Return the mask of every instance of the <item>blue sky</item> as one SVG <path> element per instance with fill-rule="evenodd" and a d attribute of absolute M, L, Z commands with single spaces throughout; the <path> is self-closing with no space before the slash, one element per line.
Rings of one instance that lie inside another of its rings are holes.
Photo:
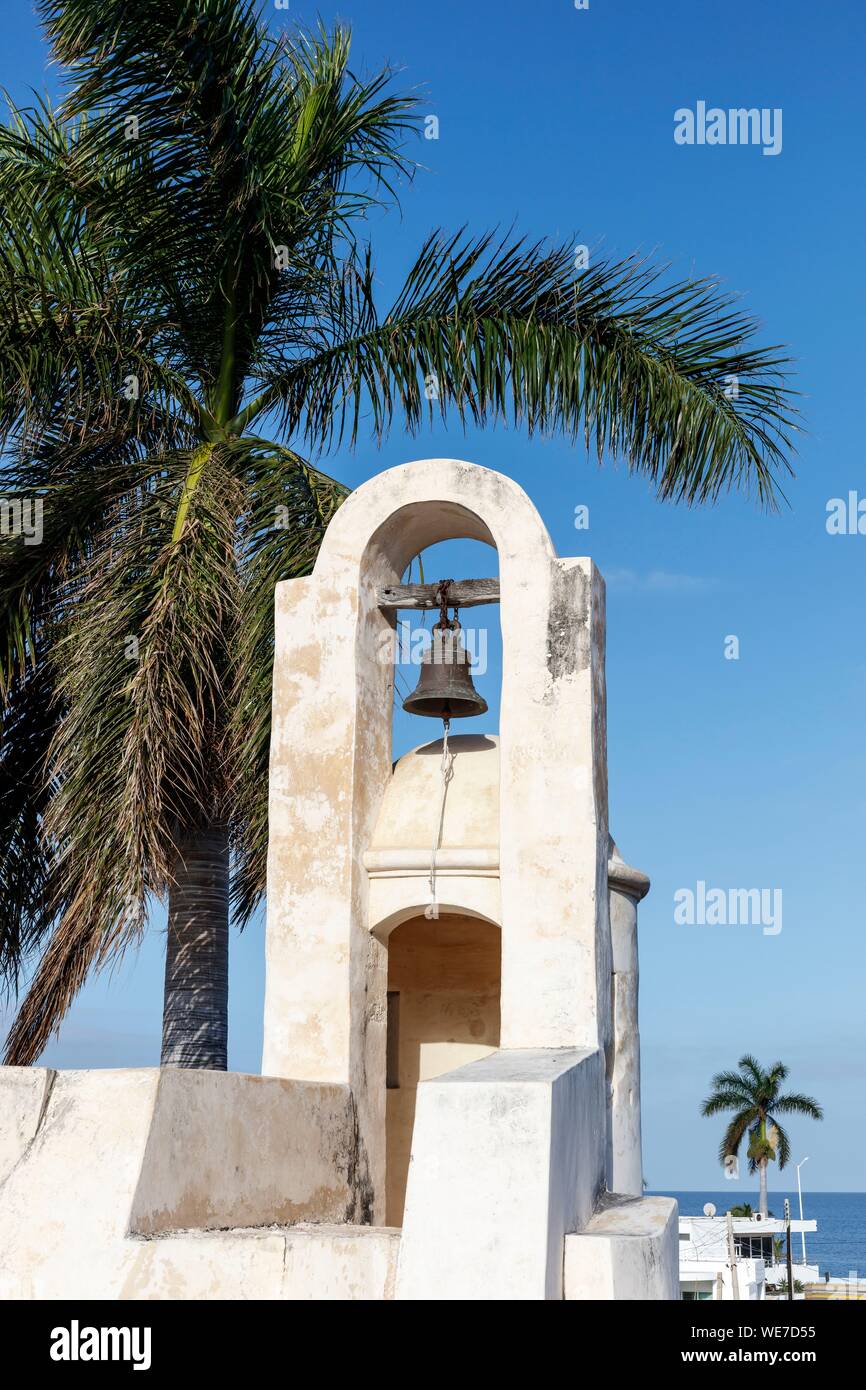
<path fill-rule="evenodd" d="M 803 0 L 697 5 L 691 0 L 592 0 L 586 12 L 563 0 L 528 5 L 512 0 L 441 0 L 435 5 L 299 4 L 272 13 L 274 26 L 315 15 L 352 21 L 358 68 L 392 61 L 440 122 L 439 139 L 417 147 L 425 167 L 405 196 L 403 212 L 372 224 L 384 299 L 431 227 L 515 225 L 532 238 L 572 239 L 610 257 L 638 250 L 671 262 L 677 275 L 717 273 L 765 323 L 765 340 L 788 343 L 796 357 L 806 425 L 786 511 L 770 517 L 735 495 L 702 512 L 659 504 L 645 484 L 561 441 L 528 441 L 521 431 L 463 432 L 441 428 L 334 455 L 325 466 L 353 486 L 381 469 L 417 456 L 460 456 L 511 474 L 534 498 L 561 554 L 591 554 L 608 579 L 608 675 L 611 826 L 624 854 L 654 880 L 640 915 L 645 1170 L 651 1188 L 719 1188 L 718 1125 L 696 1113 L 712 1074 L 746 1052 L 790 1063 L 792 1086 L 819 1097 L 825 1122 L 792 1121 L 793 1157 L 811 1156 L 803 1177 L 816 1189 L 866 1190 L 866 1040 L 862 898 L 866 671 L 861 614 L 866 537 L 827 535 L 826 502 L 866 486 L 862 458 L 864 276 L 863 73 L 866 10 L 853 0 L 822 7 Z M 153 1064 L 158 1058 L 162 956 L 160 921 L 138 955 L 86 988 L 44 1060 L 60 1066 Z M 783 109 L 783 149 L 772 159 L 755 147 L 681 147 L 673 139 L 674 111 L 698 103 Z M 673 893 L 701 881 L 712 887 L 778 887 L 783 893 L 783 930 L 772 937 L 757 927 L 677 926 Z M 255 925 L 233 941 L 230 1061 L 238 1069 L 257 1070 L 260 1062 L 263 934 Z M 5 84 L 17 100 L 55 80 L 33 17 L 22 4 L 4 16 Z M 491 563 L 478 548 L 463 546 L 431 558 L 431 570 L 483 574 Z M 489 671 L 478 682 L 495 711 L 498 660 L 493 631 Z M 420 738 L 401 719 L 395 728 L 397 752 Z M 578 504 L 590 507 L 589 531 L 573 528 Z M 740 660 L 725 660 L 724 641 L 739 637 Z"/>

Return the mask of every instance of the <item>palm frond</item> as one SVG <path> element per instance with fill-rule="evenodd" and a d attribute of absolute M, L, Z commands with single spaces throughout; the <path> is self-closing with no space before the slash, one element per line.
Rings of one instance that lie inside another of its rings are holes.
<path fill-rule="evenodd" d="M 72 86 L 61 112 L 65 120 L 88 117 L 87 141 L 80 142 L 76 167 L 88 190 L 88 213 L 99 234 L 108 230 L 111 247 L 124 246 L 125 263 L 152 301 L 169 304 L 188 345 L 197 344 L 198 373 L 208 383 L 209 409 L 222 420 L 235 413 L 241 384 L 294 274 L 276 260 L 277 248 L 297 266 L 309 264 L 339 236 L 352 240 L 352 223 L 372 203 L 395 197 L 394 181 L 412 172 L 401 147 L 412 124 L 413 99 L 391 93 L 388 68 L 365 81 L 349 72 L 350 33 L 339 26 L 332 35 L 299 29 L 288 43 L 274 40 L 256 8 L 239 0 L 144 0 L 139 8 L 90 0 L 43 0 L 41 11 L 60 60 L 71 66 Z M 122 228 L 115 184 L 91 177 L 93 169 L 117 169 L 124 169 Z M 124 120 L 135 120 L 135 141 L 123 143 Z"/>
<path fill-rule="evenodd" d="M 772 1147 L 766 1141 L 761 1139 L 761 1131 L 760 1122 L 749 1130 L 749 1142 L 747 1151 L 748 1169 L 750 1175 L 754 1175 L 758 1171 L 761 1160 L 772 1156 Z"/>
<path fill-rule="evenodd" d="M 751 1097 L 740 1089 L 732 1089 L 718 1088 L 702 1104 L 700 1113 L 704 1116 L 709 1116 L 731 1110 L 738 1110 L 753 1103 Z"/>
<path fill-rule="evenodd" d="M 145 923 L 134 905 L 123 899 L 121 887 L 123 879 L 118 862 L 106 847 L 88 867 L 84 879 L 77 879 L 64 862 L 58 868 L 58 874 L 63 876 L 66 903 L 7 1037 L 4 1056 L 5 1065 L 24 1066 L 34 1064 L 62 1020 L 93 967 L 105 962 L 121 947 L 123 940 L 141 932 Z"/>
<path fill-rule="evenodd" d="M 726 1158 L 730 1156 L 736 1156 L 739 1152 L 740 1145 L 745 1134 L 754 1119 L 754 1112 L 750 1110 L 743 1110 L 735 1115 L 728 1124 L 719 1148 L 719 1161 L 724 1165 Z"/>
<path fill-rule="evenodd" d="M 0 712 L 0 986 L 15 991 L 23 962 L 41 947 L 53 923 L 55 887 L 51 881 L 51 859 L 42 831 L 42 823 L 52 793 L 47 770 L 48 750 L 59 719 L 50 673 L 45 660 L 15 677 Z"/>
<path fill-rule="evenodd" d="M 813 1098 L 801 1093 L 788 1093 L 776 1098 L 773 1103 L 773 1111 L 782 1114 L 798 1114 L 819 1120 L 823 1118 L 823 1110 L 819 1103 Z"/>
<path fill-rule="evenodd" d="M 750 1054 L 744 1054 L 739 1060 L 739 1066 L 745 1082 L 752 1089 L 756 1096 L 765 1089 L 765 1073 L 755 1058 Z"/>
<path fill-rule="evenodd" d="M 715 1090 L 737 1091 L 742 1092 L 745 1097 L 751 1096 L 751 1089 L 747 1079 L 739 1072 L 730 1070 L 716 1073 L 712 1079 L 712 1085 Z"/>
<path fill-rule="evenodd" d="M 151 898 L 166 896 L 172 882 L 178 837 L 192 827 L 231 815 L 227 797 L 234 778 L 227 703 L 231 657 L 237 631 L 237 577 L 233 533 L 241 497 L 239 483 L 217 458 L 192 499 L 188 523 L 179 542 L 168 539 L 187 457 L 161 459 L 157 484 L 138 495 L 136 506 L 120 505 L 109 512 L 104 533 L 72 578 L 63 604 L 68 615 L 52 644 L 51 662 L 57 697 L 64 709 L 47 754 L 52 791 L 42 819 L 42 832 L 50 848 L 52 877 L 68 886 L 63 911 L 55 901 L 47 906 L 57 924 L 10 1040 L 10 1060 L 26 1061 L 58 1025 L 86 970 L 138 939 Z"/>
<path fill-rule="evenodd" d="M 786 1166 L 790 1158 L 791 1149 L 789 1136 L 783 1127 L 782 1127 L 774 1118 L 772 1121 L 776 1131 L 776 1137 L 775 1148 L 780 1170 Z"/>
<path fill-rule="evenodd" d="M 48 108 L 25 113 L 12 109 L 9 124 L 0 127 L 0 291 L 5 305 L 0 327 L 0 443 L 13 434 L 19 444 L 37 448 L 48 423 L 65 422 L 65 439 L 70 446 L 93 431 L 146 439 L 152 447 L 158 434 L 170 434 L 174 417 L 197 420 L 198 408 L 183 372 L 175 332 L 142 283 L 139 266 L 123 268 L 126 251 L 121 234 L 113 248 L 100 235 L 86 189 L 80 189 L 73 170 L 82 131 L 62 127 Z M 124 207 L 123 189 L 113 187 L 113 200 Z"/>
<path fill-rule="evenodd" d="M 367 411 L 372 433 L 379 439 L 399 413 L 401 425 L 413 432 L 435 411 L 479 424 L 509 419 L 524 424 L 529 432 L 560 433 L 627 461 L 629 469 L 649 475 L 661 496 L 694 502 L 713 499 L 732 486 L 754 487 L 762 503 L 775 504 L 795 423 L 791 391 L 785 383 L 790 361 L 777 349 L 750 346 L 756 325 L 710 280 L 665 284 L 661 270 L 630 259 L 575 275 L 569 251 L 459 235 L 446 239 L 436 234 L 426 242 L 395 304 L 382 320 L 376 311 L 370 258 L 346 266 L 341 287 L 318 321 L 329 342 L 265 376 L 259 409 L 279 404 L 284 429 L 304 429 L 309 443 L 330 446 L 346 437 L 355 442 Z M 737 381 L 736 396 L 725 385 Z"/>

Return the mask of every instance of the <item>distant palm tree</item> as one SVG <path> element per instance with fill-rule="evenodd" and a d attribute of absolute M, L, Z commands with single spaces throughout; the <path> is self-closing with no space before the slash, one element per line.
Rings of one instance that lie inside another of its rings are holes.
<path fill-rule="evenodd" d="M 779 1061 L 765 1072 L 750 1054 L 739 1059 L 739 1071 L 719 1072 L 712 1080 L 713 1092 L 701 1105 L 701 1115 L 710 1116 L 728 1111 L 735 1112 L 725 1132 L 718 1152 L 723 1166 L 727 1159 L 738 1154 L 742 1140 L 748 1134 L 747 1154 L 750 1173 L 758 1172 L 760 1184 L 759 1211 L 764 1218 L 768 1215 L 767 1194 L 767 1164 L 778 1157 L 780 1170 L 785 1167 L 790 1157 L 790 1144 L 787 1134 L 778 1121 L 777 1115 L 798 1114 L 819 1120 L 823 1118 L 822 1108 L 813 1098 L 797 1093 L 780 1094 L 780 1088 L 788 1075 L 788 1068 Z"/>
<path fill-rule="evenodd" d="M 753 1211 L 752 1206 L 748 1203 L 743 1203 L 730 1207 L 730 1214 L 735 1217 L 748 1218 L 752 1217 Z"/>
<path fill-rule="evenodd" d="M 7 1042 L 6 1061 L 26 1065 L 37 1058 L 89 972 L 139 940 L 154 900 L 169 907 L 162 1062 L 184 1066 L 225 1067 L 228 916 L 243 924 L 264 895 L 275 582 L 310 573 L 324 529 L 347 489 L 308 462 L 343 440 L 382 439 L 393 423 L 414 432 L 439 412 L 456 423 L 510 421 L 620 456 L 668 499 L 701 503 L 735 486 L 772 505 L 788 464 L 792 416 L 785 355 L 753 344 L 753 323 L 710 281 L 671 282 L 637 258 L 576 268 L 573 246 L 539 247 L 508 237 L 432 233 L 413 257 L 403 285 L 382 312 L 370 247 L 360 240 L 367 212 L 396 199 L 396 185 L 414 171 L 404 145 L 418 125 L 416 99 L 390 92 L 390 73 L 353 74 L 347 30 L 269 34 L 264 10 L 239 0 L 40 0 L 37 7 L 68 84 L 62 107 L 14 110 L 0 138 L 0 491 L 45 505 L 42 544 L 2 543 L 0 577 L 0 972 L 12 989 L 39 962 Z"/>

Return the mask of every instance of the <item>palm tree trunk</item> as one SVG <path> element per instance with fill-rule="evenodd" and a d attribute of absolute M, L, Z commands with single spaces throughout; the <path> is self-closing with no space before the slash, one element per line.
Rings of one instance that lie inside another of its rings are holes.
<path fill-rule="evenodd" d="M 762 1217 L 766 1217 L 768 1213 L 768 1203 L 767 1172 L 768 1162 L 766 1158 L 761 1158 L 758 1165 L 759 1169 L 760 1190 L 759 1199 L 759 1210 Z"/>
<path fill-rule="evenodd" d="M 227 1070 L 228 930 L 229 904 L 229 837 L 224 827 L 212 827 L 190 836 L 179 846 L 175 881 L 169 895 L 161 1065 L 174 1067 Z"/>

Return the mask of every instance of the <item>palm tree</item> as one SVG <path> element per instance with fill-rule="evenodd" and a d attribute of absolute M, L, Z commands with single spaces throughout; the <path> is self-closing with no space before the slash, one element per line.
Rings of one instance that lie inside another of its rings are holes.
<path fill-rule="evenodd" d="M 744 1203 L 735 1205 L 730 1208 L 730 1215 L 736 1217 L 749 1218 L 753 1215 L 753 1210 L 750 1203 Z"/>
<path fill-rule="evenodd" d="M 0 969 L 13 990 L 39 961 L 7 1042 L 8 1063 L 35 1061 L 87 975 L 139 939 L 154 901 L 169 904 L 163 1063 L 225 1067 L 228 922 L 246 923 L 264 893 L 274 583 L 310 572 L 322 534 L 346 490 L 311 461 L 343 441 L 382 437 L 395 422 L 414 433 L 433 413 L 479 423 L 505 420 L 591 442 L 653 481 L 661 497 L 696 503 L 741 486 L 774 506 L 794 424 L 785 356 L 753 344 L 753 325 L 711 281 L 669 284 L 660 270 L 633 258 L 576 272 L 571 251 L 503 236 L 431 233 L 384 313 L 375 302 L 373 253 L 357 236 L 371 207 L 395 203 L 399 184 L 414 172 L 404 147 L 416 123 L 413 99 L 393 93 L 388 69 L 366 79 L 351 74 L 349 32 L 301 31 L 278 41 L 246 0 L 42 0 L 37 6 L 68 83 L 62 106 L 14 110 L 0 136 L 0 477 L 4 497 L 34 499 L 45 509 L 42 544 L 3 541 L 0 625 Z"/>
<path fill-rule="evenodd" d="M 797 1093 L 780 1094 L 780 1088 L 788 1075 L 788 1067 L 777 1061 L 765 1072 L 751 1055 L 747 1054 L 739 1059 L 739 1071 L 719 1072 L 712 1079 L 713 1093 L 702 1103 L 701 1114 L 706 1117 L 729 1111 L 735 1112 L 727 1127 L 719 1149 L 721 1163 L 737 1155 L 743 1138 L 748 1134 L 747 1154 L 750 1174 L 758 1172 L 760 1185 L 759 1211 L 764 1218 L 768 1215 L 767 1194 L 767 1164 L 778 1157 L 780 1170 L 786 1166 L 790 1155 L 790 1144 L 787 1134 L 776 1117 L 789 1114 L 805 1115 L 820 1121 L 823 1116 L 822 1108 L 813 1098 Z"/>

